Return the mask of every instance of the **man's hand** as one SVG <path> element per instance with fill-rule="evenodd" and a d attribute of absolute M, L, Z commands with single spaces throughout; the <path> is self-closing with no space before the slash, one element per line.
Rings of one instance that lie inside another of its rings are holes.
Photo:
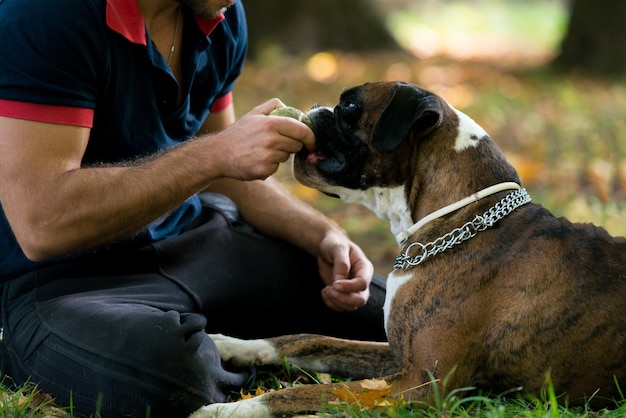
<path fill-rule="evenodd" d="M 251 180 L 264 179 L 275 173 L 281 163 L 287 161 L 291 154 L 298 152 L 304 146 L 311 148 L 314 147 L 315 140 L 313 132 L 303 123 L 292 118 L 282 117 L 266 117 L 273 109 L 285 106 L 279 99 L 272 99 L 256 107 L 212 138 L 216 152 L 222 159 L 219 163 L 221 170 L 219 177 L 224 177 L 242 180 Z"/>
<path fill-rule="evenodd" d="M 353 311 L 365 305 L 369 297 L 369 287 L 374 271 L 373 265 L 358 246 L 342 233 L 334 232 L 327 235 L 320 243 L 318 259 L 319 272 L 326 286 L 322 291 L 322 297 L 327 306 L 334 311 Z"/>

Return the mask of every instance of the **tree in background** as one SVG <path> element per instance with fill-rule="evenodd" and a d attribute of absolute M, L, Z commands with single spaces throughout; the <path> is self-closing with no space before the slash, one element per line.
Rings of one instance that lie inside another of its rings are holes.
<path fill-rule="evenodd" d="M 409 8 L 408 0 L 290 0 L 246 0 L 245 4 L 247 11 L 250 35 L 250 58 L 258 58 L 264 51 L 278 51 L 291 55 L 329 50 L 362 52 L 369 51 L 401 51 L 402 49 L 386 27 L 385 16 L 390 9 Z M 601 76 L 618 76 L 626 74 L 626 32 L 623 27 L 626 20 L 626 0 L 560 0 L 569 3 L 570 9 L 567 30 L 560 44 L 560 52 L 552 63 L 553 69 L 560 71 L 574 71 Z M 444 5 L 451 3 L 445 0 L 435 0 Z"/>
<path fill-rule="evenodd" d="M 571 7 L 568 28 L 567 32 L 561 44 L 561 51 L 552 64 L 556 70 L 575 71 L 601 76 L 626 75 L 626 32 L 624 28 L 626 21 L 626 0 L 571 0 Z"/>
<path fill-rule="evenodd" d="M 288 54 L 296 54 L 304 52 L 316 52 L 325 50 L 354 51 L 399 50 L 401 49 L 386 28 L 383 16 L 376 8 L 377 3 L 370 0 L 317 0 L 313 1 L 301 0 L 252 0 L 244 2 L 248 20 L 250 45 L 249 56 L 253 58 L 258 57 L 265 48 L 278 47 Z"/>

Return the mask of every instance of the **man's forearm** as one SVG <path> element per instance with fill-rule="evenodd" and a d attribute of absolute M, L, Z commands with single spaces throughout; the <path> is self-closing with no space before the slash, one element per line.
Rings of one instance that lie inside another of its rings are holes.
<path fill-rule="evenodd" d="M 343 233 L 342 229 L 333 221 L 311 206 L 293 197 L 277 182 L 271 178 L 266 179 L 268 180 L 243 182 L 235 180 L 221 180 L 213 184 L 209 190 L 215 192 L 221 193 L 229 197 L 235 202 L 246 221 L 266 235 L 284 240 L 303 249 L 312 254 L 317 255 L 319 243 L 329 231 L 335 231 Z"/>
<path fill-rule="evenodd" d="M 174 209 L 190 196 L 206 187 L 213 179 L 208 170 L 201 170 L 197 167 L 208 166 L 206 158 L 202 158 L 199 145 L 191 142 L 151 159 L 121 166 L 82 168 L 49 178 L 42 186 L 32 187 L 29 198 L 16 200 L 22 207 L 7 205 L 6 209 L 20 243 L 26 254 L 34 261 L 103 244 L 139 231 L 156 219 Z"/>

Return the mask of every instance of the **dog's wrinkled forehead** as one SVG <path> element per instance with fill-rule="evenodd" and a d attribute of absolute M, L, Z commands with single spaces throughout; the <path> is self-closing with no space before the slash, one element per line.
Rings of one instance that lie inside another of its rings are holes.
<path fill-rule="evenodd" d="M 412 128 L 417 127 L 421 133 L 426 133 L 441 123 L 443 116 L 443 101 L 436 95 L 415 85 L 401 82 L 375 82 L 361 85 L 345 91 L 341 96 L 335 112 L 343 132 L 349 132 L 363 142 L 369 142 L 373 149 L 379 152 L 391 151 L 398 146 Z"/>
<path fill-rule="evenodd" d="M 393 113 L 395 120 L 410 119 L 407 115 L 413 113 L 413 104 L 422 98 L 428 96 L 436 98 L 433 94 L 414 85 L 400 82 L 370 82 L 347 90 L 342 93 L 338 105 L 342 118 L 354 121 L 358 119 L 361 129 L 373 128 L 386 113 L 388 117 Z"/>

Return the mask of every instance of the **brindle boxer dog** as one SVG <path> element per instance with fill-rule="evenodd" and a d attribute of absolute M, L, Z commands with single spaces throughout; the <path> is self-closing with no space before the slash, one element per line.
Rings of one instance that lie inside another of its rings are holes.
<path fill-rule="evenodd" d="M 626 238 L 612 238 L 604 229 L 588 224 L 576 224 L 554 216 L 539 204 L 532 204 L 515 170 L 481 127 L 433 93 L 407 83 L 374 82 L 344 91 L 335 110 L 321 107 L 310 112 L 318 145 L 314 154 L 304 150 L 294 157 L 294 173 L 299 182 L 350 202 L 359 202 L 389 221 L 401 250 L 389 279 L 384 314 L 389 343 L 354 342 L 321 336 L 301 335 L 246 341 L 219 335 L 213 336 L 223 358 L 238 364 L 283 364 L 284 357 L 301 368 L 344 374 L 355 377 L 383 377 L 395 393 L 412 400 L 432 402 L 431 378 L 448 378 L 446 390 L 473 387 L 498 394 L 517 389 L 538 396 L 549 376 L 557 393 L 573 405 L 588 403 L 594 407 L 612 407 L 620 397 L 617 382 L 626 390 Z M 193 417 L 266 417 L 305 411 L 318 411 L 335 398 L 333 390 L 344 385 L 359 393 L 361 386 L 359 382 L 296 386 L 238 402 L 208 405 L 195 413 Z"/>

